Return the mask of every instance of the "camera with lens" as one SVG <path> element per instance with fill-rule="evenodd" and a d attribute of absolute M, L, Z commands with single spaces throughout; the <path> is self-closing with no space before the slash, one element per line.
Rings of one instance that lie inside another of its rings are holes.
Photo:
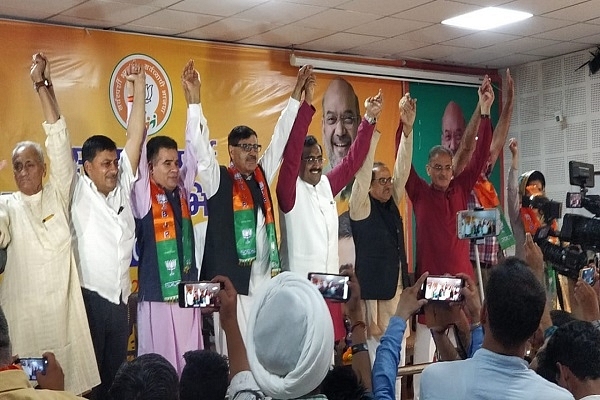
<path fill-rule="evenodd" d="M 552 264 L 553 268 L 559 273 L 573 279 L 577 279 L 580 270 L 588 265 L 589 261 L 594 259 L 594 255 L 600 248 L 600 219 L 597 218 L 600 214 L 600 196 L 587 195 L 587 188 L 594 186 L 594 165 L 573 161 L 569 161 L 569 176 L 571 185 L 578 185 L 582 190 L 578 193 L 568 193 L 566 207 L 571 208 L 584 208 L 594 214 L 595 218 L 590 218 L 582 215 L 569 213 L 564 215 L 560 232 L 552 231 L 552 220 L 560 218 L 560 203 L 554 202 L 542 196 L 531 197 L 529 207 L 538 209 L 543 216 L 547 224 L 538 229 L 533 240 L 539 245 L 546 261 Z"/>

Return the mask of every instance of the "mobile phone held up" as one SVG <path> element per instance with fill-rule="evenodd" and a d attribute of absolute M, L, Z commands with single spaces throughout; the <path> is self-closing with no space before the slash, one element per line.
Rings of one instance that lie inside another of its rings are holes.
<path fill-rule="evenodd" d="M 221 283 L 217 282 L 180 282 L 178 286 L 178 291 L 179 307 L 184 308 L 209 308 L 218 309 L 220 305 L 219 299 L 217 294 L 222 288 Z"/>
<path fill-rule="evenodd" d="M 585 267 L 581 269 L 579 273 L 579 277 L 590 285 L 594 285 L 595 276 L 595 272 L 596 272 L 594 267 Z"/>
<path fill-rule="evenodd" d="M 500 223 L 500 215 L 498 209 L 494 208 L 493 209 L 473 210 L 465 210 L 457 212 L 457 235 L 459 239 L 479 239 L 491 236 L 497 236 L 499 231 Z"/>
<path fill-rule="evenodd" d="M 466 285 L 464 279 L 452 276 L 428 276 L 423 284 L 421 291 L 422 295 L 421 297 L 430 301 L 453 302 L 458 302 L 463 300 L 463 296 L 461 292 L 462 288 Z"/>
<path fill-rule="evenodd" d="M 350 294 L 348 283 L 350 277 L 343 275 L 329 274 L 312 272 L 307 275 L 312 284 L 316 286 L 325 299 L 329 299 L 340 302 L 346 302 L 349 300 Z"/>
<path fill-rule="evenodd" d="M 33 381 L 37 380 L 36 372 L 46 373 L 47 364 L 47 358 L 21 358 L 15 362 L 20 364 L 22 368 L 28 377 L 29 380 Z"/>

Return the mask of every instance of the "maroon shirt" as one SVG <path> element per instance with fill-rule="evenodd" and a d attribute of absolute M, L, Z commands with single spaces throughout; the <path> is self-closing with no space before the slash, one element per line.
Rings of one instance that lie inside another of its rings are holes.
<path fill-rule="evenodd" d="M 405 188 L 412 203 L 416 219 L 417 269 L 417 276 L 427 271 L 432 275 L 442 275 L 447 273 L 454 275 L 461 272 L 473 276 L 473 270 L 469 257 L 469 240 L 457 238 L 457 211 L 467 210 L 467 199 L 477 180 L 479 175 L 489 159 L 492 136 L 492 130 L 490 118 L 483 118 L 480 124 L 476 149 L 468 165 L 462 173 L 452 179 L 446 191 L 442 191 L 435 189 L 418 175 L 412 166 Z"/>

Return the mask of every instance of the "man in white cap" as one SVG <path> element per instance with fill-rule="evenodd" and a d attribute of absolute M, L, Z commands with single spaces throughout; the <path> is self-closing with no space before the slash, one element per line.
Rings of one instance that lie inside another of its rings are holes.
<path fill-rule="evenodd" d="M 227 277 L 215 276 L 214 281 L 223 282 L 224 288 L 219 294 L 221 301 L 220 319 L 226 333 L 230 359 L 230 374 L 233 378 L 228 391 L 229 398 L 239 400 L 255 399 L 265 395 L 275 399 L 327 399 L 319 393 L 319 386 L 330 368 L 334 348 L 333 327 L 327 306 L 320 292 L 308 280 L 290 272 L 284 272 L 269 281 L 256 296 L 249 318 L 246 339 L 247 353 L 237 325 L 235 289 Z"/>

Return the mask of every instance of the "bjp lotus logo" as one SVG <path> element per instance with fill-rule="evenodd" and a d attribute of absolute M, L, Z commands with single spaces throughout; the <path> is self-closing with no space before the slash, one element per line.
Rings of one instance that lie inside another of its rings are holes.
<path fill-rule="evenodd" d="M 126 80 L 125 71 L 128 65 L 134 60 L 145 69 L 146 77 L 145 103 L 146 115 L 146 123 L 149 136 L 161 130 L 169 118 L 171 113 L 173 101 L 172 96 L 172 88 L 168 75 L 156 60 L 146 55 L 140 54 L 131 54 L 121 60 L 114 69 L 110 81 L 110 95 L 111 107 L 115 116 L 121 125 L 126 129 L 127 125 L 127 103 Z"/>

